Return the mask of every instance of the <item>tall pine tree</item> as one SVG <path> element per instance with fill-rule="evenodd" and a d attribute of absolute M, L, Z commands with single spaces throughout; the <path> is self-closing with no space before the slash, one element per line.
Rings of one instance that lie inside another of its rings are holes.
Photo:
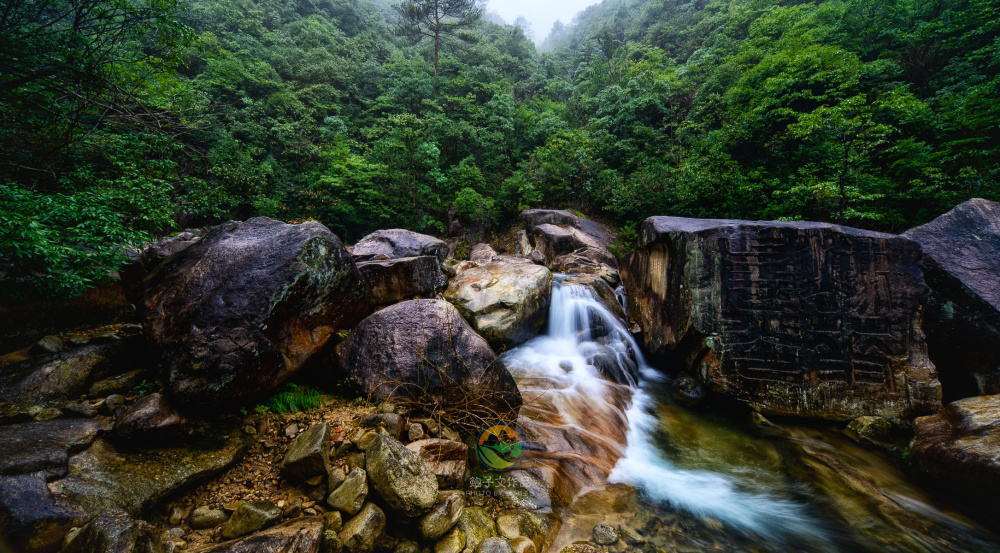
<path fill-rule="evenodd" d="M 395 6 L 400 18 L 399 30 L 401 34 L 408 37 L 416 44 L 428 36 L 434 42 L 434 59 L 435 77 L 438 77 L 438 60 L 441 47 L 446 41 L 455 40 L 470 42 L 474 37 L 466 31 L 481 19 L 483 11 L 477 4 L 476 0 L 406 0 Z"/>

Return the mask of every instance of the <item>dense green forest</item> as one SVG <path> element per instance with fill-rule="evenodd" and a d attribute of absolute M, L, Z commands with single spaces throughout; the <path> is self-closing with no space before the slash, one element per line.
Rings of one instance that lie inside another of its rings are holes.
<path fill-rule="evenodd" d="M 377 228 L 402 227 L 434 234 L 481 234 L 529 207 L 568 207 L 610 220 L 626 229 L 650 214 L 738 218 L 823 220 L 896 232 L 926 221 L 971 196 L 1000 200 L 1000 10 L 996 0 L 604 0 L 549 36 L 537 51 L 520 26 L 499 24 L 491 17 L 456 19 L 439 35 L 383 0 L 7 0 L 0 10 L 0 268 L 5 295 L 73 295 L 106 275 L 123 260 L 123 247 L 175 229 L 261 214 L 286 220 L 318 219 L 349 243 Z"/>

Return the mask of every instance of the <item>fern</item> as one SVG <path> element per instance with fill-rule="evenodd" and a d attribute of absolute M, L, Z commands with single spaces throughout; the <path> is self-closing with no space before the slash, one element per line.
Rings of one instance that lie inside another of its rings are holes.
<path fill-rule="evenodd" d="M 261 406 L 274 413 L 280 414 L 297 412 L 322 407 L 324 403 L 322 394 L 316 389 L 306 386 L 299 386 L 293 383 L 288 383 L 277 392 L 265 401 Z"/>

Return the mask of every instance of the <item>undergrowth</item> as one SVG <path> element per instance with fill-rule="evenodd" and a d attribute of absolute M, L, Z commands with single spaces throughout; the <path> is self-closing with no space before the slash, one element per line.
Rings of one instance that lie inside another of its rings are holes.
<path fill-rule="evenodd" d="M 324 398 L 322 393 L 317 389 L 307 386 L 302 386 L 292 383 L 288 383 L 282 387 L 273 395 L 257 406 L 255 410 L 258 414 L 271 413 L 283 414 L 309 410 L 324 406 Z"/>

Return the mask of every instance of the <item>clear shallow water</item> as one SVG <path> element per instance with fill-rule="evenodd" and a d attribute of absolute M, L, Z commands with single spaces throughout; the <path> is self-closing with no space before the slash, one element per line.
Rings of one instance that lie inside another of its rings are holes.
<path fill-rule="evenodd" d="M 997 538 L 911 483 L 884 453 L 854 444 L 833 430 L 801 427 L 757 427 L 740 414 L 685 409 L 671 401 L 668 378 L 646 364 L 639 348 L 623 324 L 588 286 L 555 284 L 547 332 L 506 354 L 504 358 L 526 399 L 520 422 L 536 440 L 535 471 L 562 475 L 569 484 L 555 484 L 571 497 L 580 497 L 608 482 L 634 486 L 646 508 L 666 518 L 654 527 L 673 536 L 675 528 L 697 546 L 753 551 L 1000 551 Z"/>

